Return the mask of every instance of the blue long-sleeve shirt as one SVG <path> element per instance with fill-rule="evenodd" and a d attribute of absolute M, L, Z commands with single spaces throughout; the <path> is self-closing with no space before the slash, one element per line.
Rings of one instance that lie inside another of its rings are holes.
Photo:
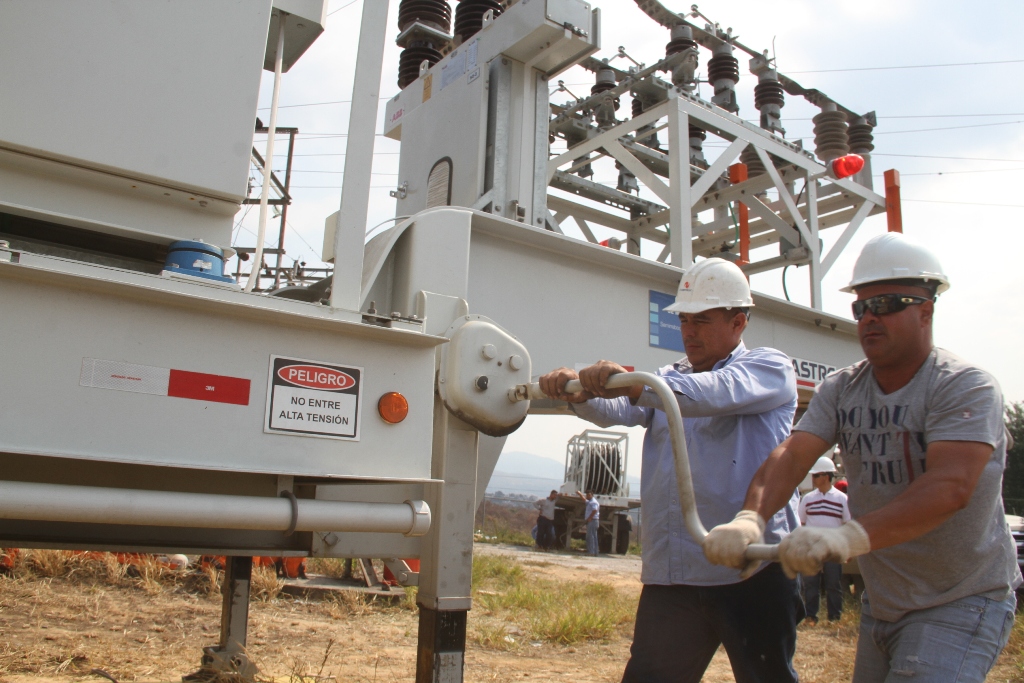
<path fill-rule="evenodd" d="M 746 349 L 742 342 L 710 371 L 695 374 L 685 359 L 657 371 L 677 396 L 684 425 L 697 506 L 701 521 L 707 529 L 729 521 L 741 509 L 751 478 L 773 449 L 789 435 L 797 403 L 795 377 L 789 357 L 771 348 Z M 643 447 L 641 481 L 643 567 L 641 580 L 646 584 L 722 585 L 739 582 L 739 571 L 709 563 L 683 523 L 676 484 L 674 459 L 666 418 L 657 395 L 646 388 L 634 406 L 627 397 L 592 400 L 572 406 L 578 416 L 600 426 L 647 426 Z M 768 521 L 764 541 L 775 544 L 798 525 L 796 511 L 799 499 L 795 491 L 790 503 Z"/>

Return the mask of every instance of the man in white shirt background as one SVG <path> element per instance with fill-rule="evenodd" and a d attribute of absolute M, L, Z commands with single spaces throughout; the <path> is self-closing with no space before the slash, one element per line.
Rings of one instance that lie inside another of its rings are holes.
<path fill-rule="evenodd" d="M 799 503 L 798 514 L 801 524 L 810 527 L 836 529 L 851 518 L 848 507 L 847 495 L 833 486 L 836 469 L 834 462 L 828 455 L 822 455 L 810 470 L 814 489 L 803 496 Z M 842 609 L 842 594 L 841 585 L 842 565 L 835 562 L 823 562 L 822 571 L 816 575 L 802 578 L 806 615 L 805 624 L 816 625 L 818 621 L 817 615 L 819 607 L 821 582 L 825 584 L 827 613 L 829 621 L 840 620 Z"/>
<path fill-rule="evenodd" d="M 556 490 L 552 490 L 547 498 L 539 499 L 533 503 L 538 510 L 536 544 L 538 549 L 547 550 L 555 546 L 555 530 L 554 523 L 556 502 L 558 494 Z"/>
<path fill-rule="evenodd" d="M 578 490 L 576 494 L 586 502 L 585 514 L 586 530 L 586 554 L 592 556 L 597 556 L 599 552 L 598 532 L 600 516 L 599 510 L 600 504 L 594 496 L 593 491 L 588 490 L 585 495 Z"/>

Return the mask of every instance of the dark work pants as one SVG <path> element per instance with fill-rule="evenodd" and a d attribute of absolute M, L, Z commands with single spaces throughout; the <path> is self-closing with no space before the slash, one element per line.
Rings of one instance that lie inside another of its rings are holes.
<path fill-rule="evenodd" d="M 554 522 L 541 515 L 537 519 L 537 532 L 536 543 L 538 548 L 549 549 L 555 545 L 555 533 Z"/>
<path fill-rule="evenodd" d="M 795 651 L 796 626 L 803 617 L 803 607 L 795 580 L 787 579 L 779 564 L 771 564 L 748 580 L 724 586 L 644 585 L 640 598 L 630 659 L 625 668 L 623 683 L 698 683 L 719 645 L 725 645 L 737 683 L 783 683 L 799 681 L 791 662 Z"/>
<path fill-rule="evenodd" d="M 823 564 L 823 571 L 816 576 L 810 577 L 802 577 L 806 615 L 817 619 L 820 599 L 820 586 L 823 581 L 825 583 L 827 615 L 829 620 L 837 620 L 841 617 L 842 607 L 842 590 L 841 586 L 842 564 L 827 562 Z"/>

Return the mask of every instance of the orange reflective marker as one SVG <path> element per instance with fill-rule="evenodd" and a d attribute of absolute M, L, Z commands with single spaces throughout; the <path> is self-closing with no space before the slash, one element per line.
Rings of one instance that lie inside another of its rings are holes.
<path fill-rule="evenodd" d="M 834 176 L 838 179 L 849 177 L 858 173 L 864 168 L 865 162 L 862 156 L 855 154 L 850 154 L 836 158 L 831 162 L 832 172 Z"/>
<path fill-rule="evenodd" d="M 378 400 L 378 411 L 382 419 L 391 424 L 396 424 L 401 422 L 408 416 L 409 405 L 407 400 L 401 393 L 395 392 L 387 392 Z"/>

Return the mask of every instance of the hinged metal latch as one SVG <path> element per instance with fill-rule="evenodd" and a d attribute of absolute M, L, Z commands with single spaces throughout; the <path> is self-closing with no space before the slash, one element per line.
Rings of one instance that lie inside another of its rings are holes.
<path fill-rule="evenodd" d="M 392 198 L 405 199 L 408 194 L 408 181 L 404 181 L 396 190 L 392 190 L 388 193 Z"/>

